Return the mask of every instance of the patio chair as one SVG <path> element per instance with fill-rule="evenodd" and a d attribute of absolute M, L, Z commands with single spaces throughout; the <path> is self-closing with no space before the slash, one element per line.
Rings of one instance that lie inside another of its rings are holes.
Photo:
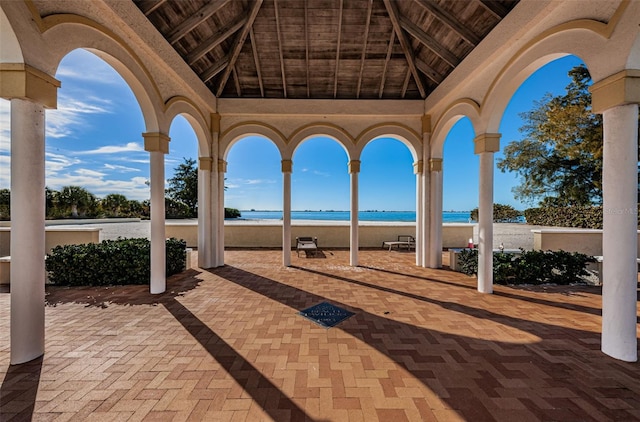
<path fill-rule="evenodd" d="M 296 250 L 298 258 L 299 256 L 299 252 L 304 251 L 306 255 L 313 254 L 315 257 L 317 250 L 317 237 L 296 237 Z"/>
<path fill-rule="evenodd" d="M 393 247 L 400 249 L 404 247 L 408 250 L 415 249 L 415 238 L 410 235 L 398 235 L 397 240 L 395 241 L 385 241 L 382 243 L 382 247 L 388 247 L 390 252 Z"/>

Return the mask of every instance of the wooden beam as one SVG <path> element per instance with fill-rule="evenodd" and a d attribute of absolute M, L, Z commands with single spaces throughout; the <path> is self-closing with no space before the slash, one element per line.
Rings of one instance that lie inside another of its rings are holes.
<path fill-rule="evenodd" d="M 379 90 L 379 98 L 382 98 L 383 95 L 387 69 L 392 53 L 393 49 L 393 45 L 395 41 L 395 32 L 391 30 L 391 36 L 388 47 L 385 62 L 383 68 Z"/>
<path fill-rule="evenodd" d="M 277 0 L 274 0 L 274 8 L 275 14 L 276 26 L 278 45 L 280 64 L 284 98 L 287 98 L 287 92 L 285 71 L 283 50 L 282 45 L 282 38 L 280 29 L 278 7 Z"/>
<path fill-rule="evenodd" d="M 365 32 L 364 37 L 364 43 L 362 51 L 360 68 L 358 81 L 356 94 L 356 98 L 360 98 L 360 93 L 363 76 L 364 66 L 366 55 L 371 16 L 372 12 L 373 0 L 369 0 L 368 5 L 366 20 Z"/>
<path fill-rule="evenodd" d="M 414 53 L 410 46 L 410 44 L 402 30 L 400 23 L 400 20 L 395 1 L 389 0 L 383 0 L 385 7 L 393 25 L 394 31 L 399 40 L 406 59 L 410 70 L 414 78 L 422 98 L 426 98 L 426 93 L 418 71 L 415 65 Z"/>
<path fill-rule="evenodd" d="M 433 38 L 426 33 L 411 21 L 404 17 L 400 17 L 400 25 L 410 34 L 414 37 L 422 44 L 446 62 L 452 67 L 456 67 L 460 63 L 460 59 L 444 47 Z"/>
<path fill-rule="evenodd" d="M 306 80 L 307 98 L 311 98 L 310 91 L 310 64 L 309 51 L 308 16 L 308 3 L 306 0 L 304 3 L 304 16 L 305 38 L 305 49 L 306 71 Z"/>
<path fill-rule="evenodd" d="M 214 77 L 225 69 L 229 63 L 229 57 L 227 56 L 218 61 L 216 64 L 208 69 L 200 75 L 201 80 L 205 83 Z"/>
<path fill-rule="evenodd" d="M 229 0 L 213 0 L 215 1 L 208 2 L 196 12 L 180 24 L 174 28 L 165 35 L 165 38 L 172 44 L 176 42 L 223 7 Z"/>
<path fill-rule="evenodd" d="M 416 65 L 421 72 L 430 79 L 437 84 L 441 84 L 444 78 L 436 71 L 431 67 L 420 59 L 416 59 Z"/>
<path fill-rule="evenodd" d="M 401 94 L 401 98 L 404 99 L 406 95 L 406 90 L 407 92 L 409 82 L 411 77 L 411 73 L 410 70 L 407 70 L 403 84 L 403 86 Z"/>
<path fill-rule="evenodd" d="M 226 84 L 239 55 L 250 30 L 264 0 L 256 0 L 249 13 L 249 17 L 246 24 L 236 38 L 230 51 L 229 60 L 229 64 L 226 68 L 219 84 L 216 97 L 219 97 L 223 91 Z"/>
<path fill-rule="evenodd" d="M 458 19 L 453 14 L 442 8 L 435 0 L 415 0 L 416 2 L 439 20 L 450 28 L 455 32 L 463 39 L 474 47 L 482 40 L 478 36 L 458 21 Z"/>
<path fill-rule="evenodd" d="M 508 9 L 504 7 L 500 4 L 496 2 L 488 0 L 478 0 L 482 6 L 497 18 L 502 20 L 508 13 Z"/>
<path fill-rule="evenodd" d="M 147 0 L 139 3 L 138 4 L 139 9 L 140 9 L 145 16 L 147 16 L 150 14 L 167 1 L 168 0 Z"/>
<path fill-rule="evenodd" d="M 215 48 L 243 27 L 247 23 L 248 17 L 244 16 L 239 19 L 215 34 L 208 38 L 198 45 L 190 54 L 186 56 L 185 60 L 190 66 L 207 53 Z"/>
<path fill-rule="evenodd" d="M 338 80 L 340 57 L 341 36 L 342 28 L 343 10 L 344 0 L 340 0 L 339 18 L 338 27 L 338 33 L 336 53 L 336 66 L 334 74 L 334 98 L 337 98 L 337 92 Z"/>
<path fill-rule="evenodd" d="M 239 98 L 240 96 L 241 98 L 242 94 L 240 84 L 237 72 L 236 66 L 234 64 L 232 71 L 232 76 L 233 76 L 236 89 L 236 92 Z"/>
<path fill-rule="evenodd" d="M 260 89 L 261 95 L 264 99 L 264 89 L 259 59 L 257 46 L 253 29 L 251 28 L 249 33 L 252 49 L 254 61 L 256 67 L 258 80 Z"/>

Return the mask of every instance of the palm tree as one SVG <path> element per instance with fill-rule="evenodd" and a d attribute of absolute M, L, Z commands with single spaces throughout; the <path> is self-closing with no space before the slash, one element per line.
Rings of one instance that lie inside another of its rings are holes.
<path fill-rule="evenodd" d="M 129 204 L 129 200 L 125 196 L 121 194 L 108 194 L 101 202 L 103 210 L 108 211 L 115 217 L 118 217 L 122 210 L 128 211 Z"/>
<path fill-rule="evenodd" d="M 77 218 L 78 216 L 78 209 L 79 207 L 83 208 L 95 203 L 95 196 L 82 187 L 76 186 L 65 186 L 60 190 L 58 197 L 60 205 L 66 207 L 70 207 L 71 211 L 72 217 Z"/>

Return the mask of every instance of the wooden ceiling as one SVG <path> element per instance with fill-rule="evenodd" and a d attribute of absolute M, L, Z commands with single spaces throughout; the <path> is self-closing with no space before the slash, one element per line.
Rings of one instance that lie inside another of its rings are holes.
<path fill-rule="evenodd" d="M 425 99 L 509 12 L 519 0 L 132 0 L 217 97 L 228 98 L 371 99 Z"/>

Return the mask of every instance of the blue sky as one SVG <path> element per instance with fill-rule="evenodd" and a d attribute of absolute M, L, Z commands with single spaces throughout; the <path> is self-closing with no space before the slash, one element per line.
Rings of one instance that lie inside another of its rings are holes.
<path fill-rule="evenodd" d="M 82 186 L 99 197 L 112 193 L 120 193 L 131 199 L 143 200 L 149 198 L 149 190 L 145 182 L 149 177 L 148 153 L 143 150 L 142 134 L 145 130 L 141 112 L 132 92 L 121 77 L 107 64 L 91 53 L 83 50 L 74 50 L 62 62 L 55 77 L 63 83 L 58 92 L 58 109 L 46 111 L 46 185 L 54 190 L 70 184 Z M 292 210 L 349 210 L 349 178 L 346 152 L 332 139 L 319 137 L 307 141 L 298 148 L 293 158 L 292 191 Z M 225 205 L 241 209 L 280 210 L 282 206 L 282 177 L 279 155 L 274 145 L 266 139 L 251 137 L 240 141 L 233 146 L 227 158 Z M 378 139 L 369 144 L 363 152 L 359 186 L 359 210 L 415 210 L 415 178 L 410 151 L 399 141 L 392 139 Z M 476 207 L 478 202 L 478 157 L 473 154 L 473 131 L 468 120 L 463 118 L 451 131 L 444 146 L 444 186 L 443 209 L 464 211 Z M 562 94 L 569 81 L 567 70 L 582 62 L 577 58 L 570 56 L 550 63 L 526 80 L 510 101 L 501 125 L 502 146 L 521 137 L 518 128 L 523 124 L 518 114 L 526 111 L 547 92 Z M 178 117 L 173 122 L 170 132 L 170 152 L 165 158 L 167 179 L 173 176 L 173 169 L 186 158 L 197 158 L 197 144 L 194 132 L 184 118 Z M 0 100 L 0 188 L 10 188 L 10 162 L 9 101 Z M 517 176 L 495 170 L 495 202 L 524 209 L 530 206 L 514 200 L 511 188 L 518 184 Z"/>

